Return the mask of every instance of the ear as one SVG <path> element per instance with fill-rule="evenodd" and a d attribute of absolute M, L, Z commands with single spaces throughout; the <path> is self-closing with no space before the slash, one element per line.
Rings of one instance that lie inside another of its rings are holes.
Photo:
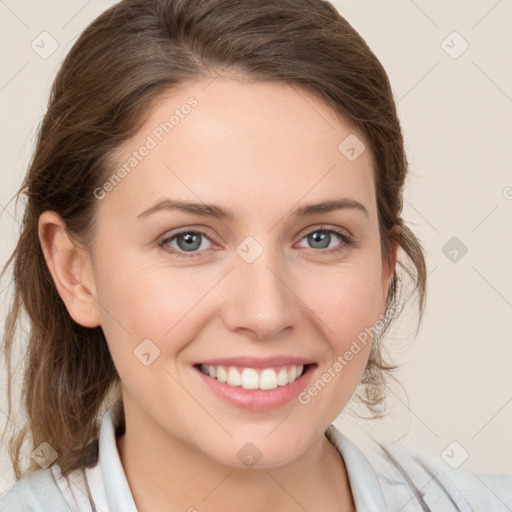
<path fill-rule="evenodd" d="M 400 244 L 397 240 L 392 239 L 387 264 L 382 266 L 382 309 L 381 313 L 384 315 L 385 314 L 386 304 L 388 293 L 389 286 L 395 270 L 396 266 L 398 249 Z M 395 235 L 398 240 L 401 230 L 401 226 L 395 225 L 391 230 L 397 235 Z"/>
<path fill-rule="evenodd" d="M 88 253 L 77 245 L 68 234 L 65 223 L 55 211 L 45 211 L 39 216 L 38 229 L 39 238 L 46 262 L 58 292 L 73 320 L 84 327 L 96 327 L 101 325 L 94 283 L 94 276 L 90 258 Z"/>

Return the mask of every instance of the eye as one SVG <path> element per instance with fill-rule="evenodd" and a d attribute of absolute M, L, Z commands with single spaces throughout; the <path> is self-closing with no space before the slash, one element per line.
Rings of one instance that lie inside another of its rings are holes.
<path fill-rule="evenodd" d="M 209 238 L 203 233 L 199 231 L 185 230 L 166 237 L 158 244 L 162 249 L 179 257 L 195 257 L 194 255 L 185 253 L 196 252 L 200 248 L 204 249 L 202 238 L 203 238 L 211 242 Z M 175 241 L 176 241 L 178 248 L 173 248 L 170 244 Z"/>
<path fill-rule="evenodd" d="M 326 226 L 320 226 L 308 232 L 301 240 L 307 239 L 307 242 L 312 245 L 312 249 L 319 249 L 319 252 L 324 252 L 329 254 L 343 250 L 353 245 L 354 245 L 354 239 L 349 235 L 337 229 Z M 330 244 L 333 240 L 333 236 L 342 240 L 342 243 L 337 245 L 333 248 Z"/>
<path fill-rule="evenodd" d="M 158 246 L 167 252 L 182 258 L 192 258 L 201 256 L 193 253 L 199 253 L 211 247 L 204 247 L 203 240 L 206 240 L 211 243 L 210 238 L 203 232 L 189 229 L 178 232 L 166 237 L 159 242 Z M 330 254 L 344 250 L 351 246 L 356 245 L 352 237 L 341 230 L 326 226 L 320 226 L 306 233 L 301 240 L 307 239 L 308 243 L 312 244 L 312 249 L 319 249 L 315 252 Z M 333 240 L 333 236 L 343 241 L 333 248 L 330 244 Z M 173 246 L 173 242 L 177 243 Z"/>

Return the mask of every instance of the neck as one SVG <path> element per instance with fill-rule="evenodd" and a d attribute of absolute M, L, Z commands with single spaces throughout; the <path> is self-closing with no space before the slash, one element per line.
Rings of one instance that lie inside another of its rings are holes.
<path fill-rule="evenodd" d="M 311 444 L 307 451 L 289 463 L 278 467 L 266 468 L 240 468 L 224 465 L 161 430 L 149 433 L 146 425 L 143 435 L 136 426 L 128 423 L 125 434 L 117 438 L 118 452 L 138 510 L 142 512 L 158 512 L 171 509 L 188 511 L 207 510 L 211 512 L 230 510 L 265 511 L 300 511 L 321 509 L 325 512 L 356 512 L 344 462 L 338 451 L 323 434 Z"/>

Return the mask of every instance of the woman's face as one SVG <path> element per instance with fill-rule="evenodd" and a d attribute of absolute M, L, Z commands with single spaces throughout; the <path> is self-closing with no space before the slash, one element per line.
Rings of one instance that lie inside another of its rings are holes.
<path fill-rule="evenodd" d="M 242 83 L 226 77 L 194 84 L 172 91 L 156 104 L 141 130 L 117 155 L 117 166 L 101 190 L 97 189 L 97 225 L 90 255 L 98 313 L 117 371 L 121 375 L 128 428 L 144 432 L 148 439 L 176 439 L 226 465 L 272 467 L 290 462 L 319 440 L 327 427 L 348 402 L 362 376 L 372 344 L 368 332 L 382 317 L 392 268 L 382 268 L 375 189 L 370 151 L 363 150 L 362 140 L 321 102 L 301 90 L 275 83 Z M 345 200 L 361 207 L 303 209 L 307 205 Z M 197 203 L 195 207 L 171 208 L 173 202 Z M 293 382 L 293 373 L 302 366 L 303 374 Z"/>

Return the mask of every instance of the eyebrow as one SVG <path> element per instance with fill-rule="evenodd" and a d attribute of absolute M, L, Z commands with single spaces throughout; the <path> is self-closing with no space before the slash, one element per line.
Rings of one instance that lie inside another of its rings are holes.
<path fill-rule="evenodd" d="M 234 220 L 235 216 L 231 211 L 217 205 L 211 204 L 190 202 L 167 199 L 159 201 L 142 212 L 135 218 L 139 219 L 143 219 L 157 212 L 168 210 L 176 210 L 199 216 L 216 218 L 222 220 L 230 221 Z M 349 198 L 339 198 L 317 203 L 312 203 L 304 205 L 295 210 L 292 214 L 292 219 L 298 219 L 317 214 L 327 213 L 338 210 L 350 209 L 361 212 L 368 218 L 368 212 L 365 206 L 356 200 Z"/>

